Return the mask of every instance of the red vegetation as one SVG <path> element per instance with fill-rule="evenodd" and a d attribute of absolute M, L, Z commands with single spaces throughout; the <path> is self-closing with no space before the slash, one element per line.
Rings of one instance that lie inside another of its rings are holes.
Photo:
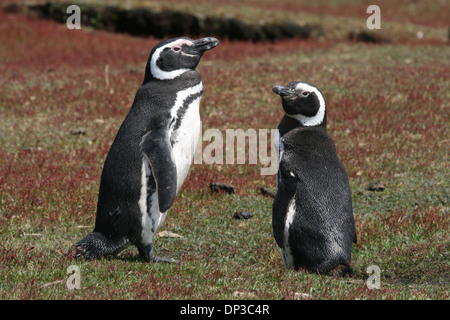
<path fill-rule="evenodd" d="M 381 181 L 388 186 L 381 198 L 361 192 L 362 202 L 381 201 L 376 210 L 364 208 L 366 216 L 355 211 L 358 240 L 354 262 L 361 277 L 378 249 L 382 259 L 413 258 L 420 253 L 421 263 L 428 262 L 427 247 L 435 251 L 434 262 L 445 256 L 449 224 L 446 194 L 437 194 L 446 187 L 445 171 L 448 167 L 448 100 L 449 66 L 437 58 L 449 48 L 441 42 L 423 41 L 397 45 L 370 45 L 313 40 L 292 40 L 276 43 L 253 43 L 222 41 L 218 48 L 206 53 L 198 68 L 204 82 L 204 95 L 201 108 L 204 131 L 215 127 L 225 135 L 226 129 L 276 128 L 283 114 L 279 98 L 271 93 L 271 86 L 299 79 L 316 83 L 324 93 L 327 104 L 329 134 L 335 139 L 338 154 L 347 170 L 355 193 L 370 181 Z M 143 78 L 145 64 L 151 49 L 159 40 L 152 38 L 136 38 L 99 31 L 68 30 L 64 25 L 0 11 L 0 181 L 0 221 L 7 238 L 0 246 L 0 266 L 9 271 L 16 266 L 27 268 L 40 275 L 17 283 L 6 283 L 12 287 L 6 298 L 42 298 L 43 286 L 40 270 L 68 264 L 62 254 L 64 245 L 45 251 L 37 246 L 53 244 L 50 240 L 26 243 L 22 238 L 28 231 L 62 235 L 67 228 L 72 237 L 76 225 L 93 225 L 102 166 L 110 146 Z M 136 299 L 170 299 L 174 297 L 213 298 L 225 287 L 216 283 L 243 278 L 242 291 L 255 293 L 258 298 L 273 297 L 273 292 L 255 272 L 260 266 L 271 284 L 276 278 L 282 298 L 292 299 L 318 285 L 326 289 L 318 298 L 336 298 L 335 279 L 324 278 L 316 279 L 308 274 L 293 274 L 284 270 L 271 234 L 270 209 L 257 195 L 261 186 L 275 189 L 275 176 L 260 176 L 260 165 L 218 165 L 194 164 L 165 224 L 184 228 L 189 236 L 196 237 L 198 224 L 208 224 L 211 217 L 223 220 L 223 238 L 198 242 L 182 257 L 185 262 L 162 274 L 144 265 L 136 267 L 132 257 L 129 262 L 134 268 L 128 275 L 137 279 L 130 288 L 89 286 L 83 287 L 82 298 L 115 298 L 125 296 L 121 289 Z M 282 2 L 242 0 L 238 3 L 286 10 L 305 9 L 318 13 L 325 11 L 338 15 L 356 15 L 366 4 L 336 6 L 305 4 L 292 0 Z M 243 228 L 251 234 L 263 231 L 244 268 L 231 259 L 224 265 L 207 263 L 211 260 L 237 256 L 254 245 L 226 243 L 232 228 Z M 341 298 L 403 298 L 406 293 L 388 286 L 370 292 L 362 279 L 353 279 L 353 296 Z M 231 217 L 235 203 L 255 209 L 257 218 L 247 223 L 235 223 Z M 93 260 L 90 264 L 99 279 L 115 279 L 116 264 Z M 235 195 L 208 194 L 211 181 L 234 185 Z M 425 11 L 422 16 L 414 14 L 414 19 L 430 25 L 442 25 L 441 12 L 433 22 Z M 209 271 L 203 275 L 184 276 L 199 263 Z M 71 129 L 85 127 L 85 135 L 71 135 Z M 66 279 L 65 268 L 51 279 Z M 67 298 L 79 298 L 78 293 L 63 291 Z M 406 0 L 394 3 L 402 14 Z M 250 284 L 248 279 L 261 279 L 262 286 Z M 415 194 L 426 203 L 414 203 Z M 427 200 L 427 187 L 435 198 Z M 439 261 L 436 276 L 445 264 Z M 222 258 L 222 247 L 228 252 Z M 223 297 L 232 295 L 224 290 Z M 417 1 L 417 9 L 424 1 Z"/>

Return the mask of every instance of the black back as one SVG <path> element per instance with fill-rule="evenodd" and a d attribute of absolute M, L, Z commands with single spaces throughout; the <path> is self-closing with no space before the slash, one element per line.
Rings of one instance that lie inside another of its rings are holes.
<path fill-rule="evenodd" d="M 277 192 L 273 206 L 273 225 L 275 238 L 279 246 L 283 248 L 283 236 L 286 214 L 291 200 L 295 199 L 296 211 L 291 227 L 289 243 L 294 256 L 295 269 L 300 267 L 312 270 L 326 270 L 341 263 L 350 265 L 352 243 L 355 236 L 355 232 L 352 207 L 351 193 L 346 172 L 337 155 L 333 140 L 328 136 L 323 128 L 317 127 L 298 127 L 282 136 L 284 147 L 283 160 L 279 168 L 280 179 Z"/>
<path fill-rule="evenodd" d="M 295 202 L 295 212 L 289 231 L 288 243 L 293 257 L 295 269 L 301 268 L 320 273 L 326 273 L 340 265 L 350 267 L 352 244 L 355 239 L 355 230 L 352 206 L 352 198 L 347 174 L 344 167 L 338 157 L 334 142 L 326 130 L 326 110 L 322 122 L 314 126 L 304 126 L 296 119 L 292 117 L 296 110 L 302 110 L 302 114 L 309 117 L 314 116 L 314 111 L 307 114 L 308 110 L 318 110 L 316 95 L 311 94 L 305 98 L 292 97 L 292 91 L 296 83 L 292 82 L 288 87 L 277 86 L 273 91 L 282 96 L 283 106 L 286 112 L 290 112 L 291 116 L 285 115 L 282 119 L 278 128 L 280 136 L 280 144 L 283 152 L 277 175 L 277 191 L 273 204 L 273 228 L 274 236 L 279 247 L 284 248 L 284 236 L 287 213 L 291 204 Z M 302 106 L 294 105 L 301 102 Z"/>

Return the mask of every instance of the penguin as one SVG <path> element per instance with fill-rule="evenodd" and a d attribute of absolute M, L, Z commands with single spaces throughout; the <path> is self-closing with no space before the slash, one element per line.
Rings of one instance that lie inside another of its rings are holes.
<path fill-rule="evenodd" d="M 324 97 L 319 89 L 310 83 L 294 81 L 285 86 L 275 85 L 272 90 L 280 96 L 285 113 L 278 127 L 278 135 L 276 143 L 278 163 L 277 180 L 277 189 L 272 208 L 272 221 L 273 233 L 277 244 L 280 248 L 285 268 L 302 269 L 310 272 L 339 277 L 352 275 L 351 262 L 352 245 L 356 240 L 355 226 L 352 205 L 352 197 L 347 174 L 343 165 L 338 156 L 333 139 L 328 135 L 326 127 L 327 113 Z"/>
<path fill-rule="evenodd" d="M 199 107 L 203 91 L 201 78 L 195 69 L 204 52 L 218 45 L 218 40 L 212 37 L 195 40 L 186 37 L 164 40 L 153 48 L 147 61 L 143 83 L 137 91 L 134 101 L 111 146 L 103 166 L 101 177 L 94 230 L 74 245 L 70 252 L 73 257 L 89 260 L 117 254 L 130 245 L 136 246 L 141 257 L 148 262 L 179 262 L 174 259 L 156 256 L 153 249 L 153 237 L 163 222 L 188 173 L 201 131 Z"/>

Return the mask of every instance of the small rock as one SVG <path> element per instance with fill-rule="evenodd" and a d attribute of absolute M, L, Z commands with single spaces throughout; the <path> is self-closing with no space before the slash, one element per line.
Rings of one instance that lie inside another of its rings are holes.
<path fill-rule="evenodd" d="M 379 182 L 371 182 L 367 188 L 368 191 L 377 191 L 377 192 L 385 190 L 385 185 Z"/>
<path fill-rule="evenodd" d="M 182 236 L 178 234 L 168 231 L 165 230 L 158 233 L 159 238 L 160 237 L 164 237 L 177 238 L 182 238 Z"/>
<path fill-rule="evenodd" d="M 234 214 L 233 218 L 236 219 L 249 219 L 253 217 L 253 213 L 248 212 L 244 211 L 238 211 Z"/>
<path fill-rule="evenodd" d="M 70 132 L 71 135 L 85 135 L 86 133 L 86 128 L 84 127 L 77 127 L 79 128 L 72 129 Z"/>
<path fill-rule="evenodd" d="M 260 190 L 262 194 L 262 195 L 266 196 L 265 195 L 269 196 L 273 198 L 275 197 L 275 192 L 267 188 L 263 187 L 261 187 Z"/>
<path fill-rule="evenodd" d="M 295 292 L 294 295 L 294 300 L 309 300 L 313 299 L 313 296 L 307 293 L 303 293 Z"/>
<path fill-rule="evenodd" d="M 214 182 L 210 184 L 210 188 L 211 192 L 216 192 L 223 191 L 229 194 L 233 194 L 234 192 L 234 188 L 233 186 L 222 183 L 220 183 Z"/>
<path fill-rule="evenodd" d="M 254 293 L 250 292 L 238 291 L 236 291 L 232 293 L 233 297 L 243 299 L 252 299 L 256 298 L 256 295 Z"/>

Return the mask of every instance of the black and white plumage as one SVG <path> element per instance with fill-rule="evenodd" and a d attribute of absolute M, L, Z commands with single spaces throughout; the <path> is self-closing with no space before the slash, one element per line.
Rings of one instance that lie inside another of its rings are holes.
<path fill-rule="evenodd" d="M 274 236 L 278 245 L 281 249 L 284 263 L 287 268 L 301 269 L 326 275 L 343 276 L 352 273 L 350 265 L 352 249 L 352 243 L 356 241 L 351 192 L 346 172 L 337 154 L 334 142 L 326 130 L 326 105 L 322 93 L 313 85 L 303 82 L 292 82 L 285 86 L 275 86 L 272 90 L 281 97 L 283 108 L 286 113 L 279 124 L 278 153 L 277 191 L 273 202 L 272 219 Z"/>
<path fill-rule="evenodd" d="M 188 173 L 200 134 L 201 127 L 199 109 L 203 88 L 200 76 L 195 70 L 204 52 L 215 47 L 218 43 L 217 39 L 211 37 L 195 40 L 183 37 L 163 41 L 154 47 L 150 54 L 146 67 L 144 82 L 137 92 L 132 106 L 120 128 L 106 158 L 102 172 L 97 209 L 96 221 L 94 230 L 75 245 L 72 254 L 78 258 L 92 259 L 116 254 L 133 243 L 138 249 L 140 254 L 146 261 L 161 262 L 172 262 L 176 260 L 154 256 L 152 239 L 164 220 L 168 209 L 170 208 Z"/>

